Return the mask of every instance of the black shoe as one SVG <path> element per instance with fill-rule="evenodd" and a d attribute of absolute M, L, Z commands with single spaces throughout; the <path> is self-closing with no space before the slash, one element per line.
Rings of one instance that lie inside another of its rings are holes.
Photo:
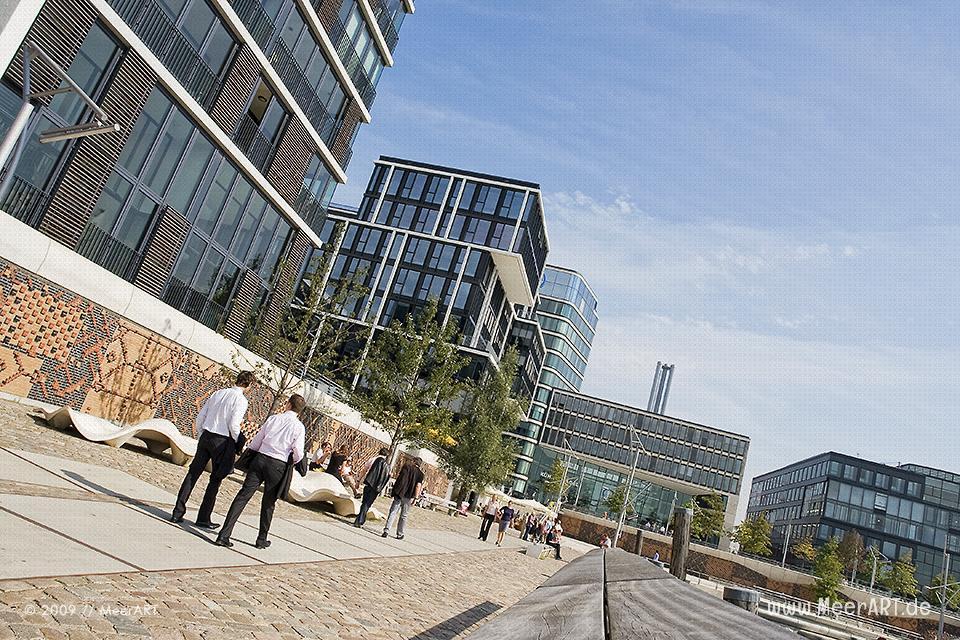
<path fill-rule="evenodd" d="M 362 528 L 362 526 L 360 523 L 354 522 L 353 525 L 356 528 Z"/>
<path fill-rule="evenodd" d="M 384 531 L 381 535 L 382 538 L 387 538 L 389 534 L 388 533 L 387 531 Z"/>
<path fill-rule="evenodd" d="M 271 541 L 267 540 L 262 541 L 258 540 L 255 544 L 256 549 L 265 549 L 269 547 L 271 545 Z"/>
<path fill-rule="evenodd" d="M 402 540 L 404 539 L 404 535 L 397 535 L 396 538 L 398 540 Z"/>
<path fill-rule="evenodd" d="M 199 528 L 210 530 L 214 530 L 218 529 L 221 525 L 219 523 L 207 522 L 195 522 L 195 526 Z"/>
<path fill-rule="evenodd" d="M 230 540 L 226 539 L 217 538 L 214 543 L 216 546 L 227 547 L 229 548 L 235 546 Z"/>
<path fill-rule="evenodd" d="M 181 516 L 171 516 L 170 521 L 171 522 L 177 524 L 182 523 L 183 521 L 183 517 Z"/>

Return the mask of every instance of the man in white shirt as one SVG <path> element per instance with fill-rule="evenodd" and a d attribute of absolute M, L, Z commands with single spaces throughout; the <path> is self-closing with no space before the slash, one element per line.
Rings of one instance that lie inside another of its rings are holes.
<path fill-rule="evenodd" d="M 298 416 L 306 406 L 304 398 L 296 393 L 289 398 L 282 412 L 269 417 L 248 445 L 255 452 L 250 461 L 244 483 L 231 505 L 222 528 L 215 543 L 219 546 L 233 547 L 230 537 L 235 525 L 249 500 L 256 492 L 260 485 L 264 485 L 261 507 L 259 533 L 255 546 L 261 550 L 271 545 L 267 538 L 275 507 L 288 465 L 293 465 L 301 461 L 305 454 L 305 428 Z"/>
<path fill-rule="evenodd" d="M 252 371 L 240 371 L 234 387 L 218 390 L 207 399 L 197 416 L 195 424 L 199 437 L 196 454 L 193 459 L 179 491 L 175 507 L 170 521 L 177 523 L 182 522 L 192 490 L 208 463 L 212 462 L 211 474 L 196 520 L 196 526 L 215 530 L 219 525 L 212 522 L 211 517 L 222 480 L 232 471 L 241 431 L 241 424 L 247 413 L 248 403 L 246 396 L 256 379 Z"/>

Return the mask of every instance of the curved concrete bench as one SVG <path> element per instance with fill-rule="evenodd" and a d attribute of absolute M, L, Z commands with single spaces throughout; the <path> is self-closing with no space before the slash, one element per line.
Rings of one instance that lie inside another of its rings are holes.
<path fill-rule="evenodd" d="M 85 438 L 91 441 L 104 443 L 117 449 L 135 438 L 143 441 L 152 453 L 160 454 L 170 450 L 172 462 L 179 465 L 186 465 L 196 454 L 197 440 L 182 434 L 172 422 L 164 419 L 152 418 L 133 426 L 121 428 L 107 420 L 74 410 L 69 407 L 62 407 L 52 412 L 39 410 L 49 424 L 64 430 L 74 428 Z"/>
<path fill-rule="evenodd" d="M 336 514 L 342 516 L 353 516 L 358 513 L 360 506 L 360 501 L 355 498 L 336 477 L 326 472 L 308 472 L 306 476 L 301 476 L 294 472 L 288 496 L 289 500 L 295 502 L 327 502 L 333 505 Z M 372 506 L 367 513 L 368 519 L 382 520 L 385 516 Z"/>

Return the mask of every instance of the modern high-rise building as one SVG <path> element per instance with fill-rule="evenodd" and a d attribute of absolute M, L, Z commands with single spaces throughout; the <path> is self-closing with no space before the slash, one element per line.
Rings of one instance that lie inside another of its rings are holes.
<path fill-rule="evenodd" d="M 40 0 L 7 3 L 1 13 L 6 20 L 0 43 L 0 130 L 4 180 L 0 195 L 0 290 L 8 304 L 0 326 L 16 328 L 0 334 L 0 390 L 54 403 L 67 403 L 115 418 L 120 407 L 140 407 L 139 416 L 190 410 L 193 391 L 171 391 L 181 380 L 187 388 L 209 361 L 230 365 L 232 347 L 217 333 L 238 342 L 252 320 L 274 322 L 311 249 L 320 245 L 328 204 L 336 185 L 343 182 L 359 126 L 368 121 L 382 70 L 391 65 L 401 23 L 415 8 L 412 0 Z M 104 406 L 102 398 L 117 395 L 116 405 Z"/>
<path fill-rule="evenodd" d="M 747 511 L 748 518 L 763 513 L 773 525 L 772 540 L 775 554 L 782 554 L 785 542 L 809 537 L 818 546 L 832 537 L 841 538 L 848 531 L 857 531 L 868 547 L 873 546 L 891 561 L 908 556 L 916 566 L 918 582 L 923 586 L 942 573 L 944 548 L 950 554 L 960 554 L 960 474 L 913 464 L 890 466 L 834 452 L 827 452 L 758 476 L 753 480 Z"/>
<path fill-rule="evenodd" d="M 699 496 L 718 493 L 724 501 L 724 526 L 729 529 L 734 523 L 749 441 L 745 436 L 556 388 L 551 392 L 529 476 L 529 492 L 544 503 L 558 499 L 543 487 L 557 458 L 567 465 L 570 487 L 562 500 L 568 509 L 601 516 L 610 510 L 605 501 L 618 487 L 627 485 L 635 462 L 636 474 L 630 493 L 633 510 L 627 521 L 634 526 L 649 524 L 659 526 L 668 523 L 673 508 Z M 642 449 L 635 446 L 634 437 L 639 438 Z"/>
<path fill-rule="evenodd" d="M 356 326 L 355 337 L 345 348 L 361 356 L 377 330 L 425 306 L 430 298 L 437 300 L 446 321 L 456 323 L 463 351 L 472 358 L 470 375 L 477 377 L 485 367 L 500 361 L 516 323 L 524 323 L 542 275 L 548 247 L 539 186 L 533 183 L 383 156 L 376 163 L 358 210 L 333 205 L 323 235 L 332 238 L 334 225 L 341 224 L 342 232 L 334 241 L 328 284 L 359 273 L 368 294 L 351 301 L 339 319 Z M 532 388 L 537 376 L 536 357 L 521 369 L 527 388 Z M 318 275 L 308 270 L 303 281 L 309 285 Z"/>
<path fill-rule="evenodd" d="M 542 333 L 544 353 L 536 386 L 531 395 L 531 404 L 526 418 L 510 436 L 518 441 L 519 450 L 515 470 L 511 473 L 514 494 L 526 495 L 529 469 L 533 461 L 540 430 L 546 411 L 551 389 L 567 391 L 580 391 L 597 325 L 597 298 L 583 276 L 575 271 L 548 264 L 544 270 L 534 314 L 530 315 L 528 323 L 538 325 Z M 525 329 L 523 324 L 518 324 L 516 330 L 535 335 L 534 328 Z"/>

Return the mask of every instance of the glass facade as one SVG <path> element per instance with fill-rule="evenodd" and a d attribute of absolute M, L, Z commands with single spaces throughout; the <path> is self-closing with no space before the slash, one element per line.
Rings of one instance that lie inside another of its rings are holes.
<path fill-rule="evenodd" d="M 943 571 L 942 558 L 944 547 L 951 553 L 960 553 L 960 475 L 916 465 L 888 466 L 830 452 L 758 477 L 753 481 L 747 515 L 765 513 L 774 526 L 773 541 L 782 550 L 787 527 L 792 527 L 791 537 L 810 535 L 818 545 L 833 536 L 842 537 L 847 530 L 856 530 L 863 538 L 866 546 L 874 546 L 891 560 L 908 557 L 917 566 L 917 578 L 923 586 Z"/>

